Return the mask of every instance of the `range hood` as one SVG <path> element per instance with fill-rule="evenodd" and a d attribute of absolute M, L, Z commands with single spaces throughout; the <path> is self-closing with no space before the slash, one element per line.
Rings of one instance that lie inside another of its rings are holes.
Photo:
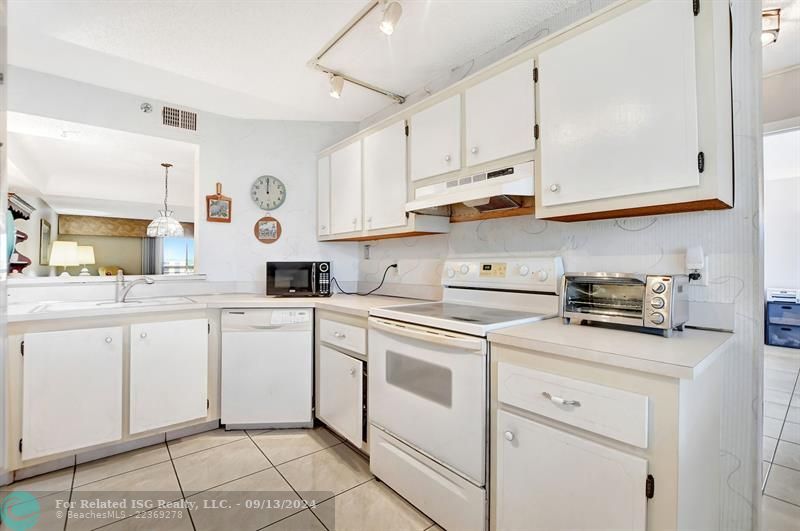
<path fill-rule="evenodd" d="M 415 190 L 415 200 L 406 203 L 406 212 L 425 213 L 451 205 L 463 203 L 482 212 L 511 209 L 521 206 L 515 196 L 534 196 L 534 165 L 532 160 L 516 165 L 459 177 L 435 184 L 420 187 Z"/>

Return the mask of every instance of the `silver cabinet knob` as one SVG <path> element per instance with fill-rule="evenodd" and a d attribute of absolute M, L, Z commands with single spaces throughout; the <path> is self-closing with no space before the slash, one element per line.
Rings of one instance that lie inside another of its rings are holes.
<path fill-rule="evenodd" d="M 504 434 L 504 438 L 508 441 L 513 441 L 515 437 L 512 431 L 505 431 Z"/>
<path fill-rule="evenodd" d="M 346 335 L 343 333 L 337 331 L 335 332 L 334 333 L 334 337 L 342 339 L 346 338 Z"/>
<path fill-rule="evenodd" d="M 449 162 L 448 163 L 451 161 L 451 157 L 448 153 L 444 158 L 445 162 Z"/>
<path fill-rule="evenodd" d="M 479 150 L 480 149 L 476 146 L 475 146 L 471 148 L 471 153 L 473 154 L 477 154 Z"/>
<path fill-rule="evenodd" d="M 140 338 L 143 339 L 147 338 L 147 333 L 145 332 L 141 332 L 140 334 Z"/>
<path fill-rule="evenodd" d="M 352 376 L 354 376 L 356 373 L 356 369 L 354 368 L 352 368 L 349 370 L 349 374 Z"/>
<path fill-rule="evenodd" d="M 556 193 L 560 191 L 560 185 L 556 184 L 554 184 L 549 187 L 550 191 Z"/>
<path fill-rule="evenodd" d="M 112 338 L 110 337 L 106 337 L 105 340 L 106 343 L 108 344 L 112 343 Z"/>

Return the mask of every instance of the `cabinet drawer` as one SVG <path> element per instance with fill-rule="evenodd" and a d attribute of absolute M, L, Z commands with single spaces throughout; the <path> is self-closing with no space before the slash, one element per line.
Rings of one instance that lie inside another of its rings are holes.
<path fill-rule="evenodd" d="M 326 319 L 320 319 L 320 335 L 321 341 L 361 354 L 366 354 L 366 330 L 367 329 Z"/>
<path fill-rule="evenodd" d="M 498 398 L 500 402 L 516 407 L 641 448 L 648 448 L 648 397 L 638 394 L 506 363 L 498 363 Z"/>
<path fill-rule="evenodd" d="M 782 325 L 800 327 L 800 304 L 772 303 L 768 303 L 768 323 L 771 325 Z"/>
<path fill-rule="evenodd" d="M 768 325 L 768 336 L 767 341 L 769 345 L 780 346 L 794 348 L 800 348 L 800 326 Z"/>

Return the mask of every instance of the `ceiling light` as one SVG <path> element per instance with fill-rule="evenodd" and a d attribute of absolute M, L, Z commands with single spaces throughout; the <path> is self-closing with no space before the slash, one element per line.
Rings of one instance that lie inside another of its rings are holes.
<path fill-rule="evenodd" d="M 762 46 L 766 46 L 777 41 L 779 30 L 780 32 L 780 8 L 763 10 L 762 13 L 762 29 L 761 40 Z"/>
<path fill-rule="evenodd" d="M 175 237 L 182 237 L 184 234 L 183 226 L 173 217 L 173 212 L 168 209 L 167 199 L 168 197 L 168 169 L 173 165 L 168 163 L 162 163 L 161 166 L 165 168 L 165 187 L 164 210 L 159 212 L 159 216 L 154 219 L 148 226 L 146 230 L 146 236 L 152 238 Z"/>
<path fill-rule="evenodd" d="M 330 78 L 330 96 L 336 99 L 340 98 L 344 83 L 344 78 L 340 76 L 332 75 Z"/>
<path fill-rule="evenodd" d="M 381 31 L 387 35 L 392 35 L 397 24 L 402 14 L 402 7 L 398 2 L 395 1 L 388 3 L 384 11 L 382 20 L 379 27 Z"/>

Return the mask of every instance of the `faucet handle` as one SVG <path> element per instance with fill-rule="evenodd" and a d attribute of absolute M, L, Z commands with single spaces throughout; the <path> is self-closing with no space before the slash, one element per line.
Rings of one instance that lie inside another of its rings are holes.
<path fill-rule="evenodd" d="M 116 273 L 116 279 L 118 282 L 123 281 L 124 281 L 124 274 L 122 270 L 120 269 L 118 269 Z"/>

